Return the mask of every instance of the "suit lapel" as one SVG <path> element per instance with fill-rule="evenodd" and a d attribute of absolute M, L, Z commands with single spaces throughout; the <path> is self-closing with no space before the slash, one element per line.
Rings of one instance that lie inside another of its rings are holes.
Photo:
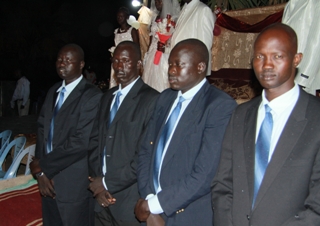
<path fill-rule="evenodd" d="M 141 88 L 144 84 L 140 77 L 130 90 L 124 99 L 119 108 L 110 126 L 111 128 L 112 124 L 114 124 L 120 119 L 121 119 L 124 114 L 126 114 L 127 110 L 129 109 L 136 103 L 137 99 L 135 99 L 139 92 Z"/>
<path fill-rule="evenodd" d="M 57 115 L 62 112 L 66 109 L 68 109 L 68 106 L 72 103 L 74 103 L 74 100 L 78 98 L 82 95 L 83 91 L 84 88 L 86 83 L 86 79 L 84 78 L 82 78 L 78 85 L 74 88 L 62 105 Z"/>
<path fill-rule="evenodd" d="M 252 202 L 253 193 L 254 181 L 254 175 L 255 153 L 255 136 L 256 132 L 257 114 L 259 106 L 261 102 L 261 98 L 257 98 L 250 108 L 248 108 L 245 119 L 244 126 L 244 150 L 246 169 L 247 173 L 247 177 L 249 192 L 249 196 L 251 199 L 251 204 Z"/>
<path fill-rule="evenodd" d="M 309 98 L 307 94 L 303 92 L 305 91 L 300 90 L 300 95 L 295 107 L 290 115 L 276 146 L 272 157 L 269 163 L 256 200 L 256 206 L 257 206 L 269 188 L 288 158 L 291 153 L 304 130 L 307 123 L 307 119 L 305 118 L 306 110 L 308 103 Z"/>
<path fill-rule="evenodd" d="M 202 105 L 205 103 L 205 94 L 207 91 L 209 84 L 205 83 L 201 89 L 199 91 L 193 98 L 185 110 L 179 121 L 177 126 L 175 130 L 169 145 L 168 148 L 169 151 L 166 152 L 162 165 L 162 168 L 164 168 L 174 155 L 180 142 L 184 142 L 183 141 L 187 135 L 189 135 L 190 134 L 186 133 L 195 122 L 195 121 L 199 119 L 199 114 L 201 114 L 204 108 Z M 175 139 L 175 137 L 179 137 L 179 140 Z"/>

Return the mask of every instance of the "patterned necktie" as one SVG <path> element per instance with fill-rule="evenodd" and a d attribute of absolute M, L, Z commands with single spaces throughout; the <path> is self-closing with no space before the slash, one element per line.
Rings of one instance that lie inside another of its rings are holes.
<path fill-rule="evenodd" d="M 54 121 L 55 117 L 60 109 L 62 105 L 64 98 L 64 94 L 66 90 L 64 86 L 61 91 L 60 91 L 58 103 L 56 105 L 54 109 L 53 114 L 51 121 L 48 137 L 47 144 L 47 153 L 50 153 L 52 150 L 52 143 L 54 128 Z"/>
<path fill-rule="evenodd" d="M 182 102 L 185 100 L 181 95 L 176 106 L 173 110 L 165 125 L 160 138 L 159 141 L 155 155 L 154 163 L 153 178 L 154 186 L 156 192 L 159 186 L 159 173 L 161 161 L 165 145 L 169 138 L 176 123 L 178 117 L 180 113 Z"/>
<path fill-rule="evenodd" d="M 271 108 L 267 105 L 265 105 L 265 117 L 261 125 L 260 129 L 256 143 L 255 156 L 255 166 L 254 187 L 254 194 L 253 198 L 252 207 L 254 206 L 256 198 L 268 164 L 269 153 L 270 149 L 270 142 L 272 133 L 273 125 L 273 120 L 271 112 Z"/>
<path fill-rule="evenodd" d="M 121 91 L 117 92 L 115 99 L 115 101 L 111 110 L 110 113 L 109 123 L 108 126 L 110 126 L 114 118 L 119 107 L 120 101 L 120 96 L 123 94 L 120 92 Z"/>

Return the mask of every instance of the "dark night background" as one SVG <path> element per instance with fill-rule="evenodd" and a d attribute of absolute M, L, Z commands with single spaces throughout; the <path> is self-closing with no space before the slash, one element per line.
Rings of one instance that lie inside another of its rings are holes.
<path fill-rule="evenodd" d="M 113 44 L 114 30 L 117 26 L 116 17 L 116 13 L 119 7 L 124 6 L 130 9 L 130 13 L 138 18 L 137 12 L 140 7 L 133 7 L 130 0 L 24 0 L 0 0 L 0 80 L 5 81 L 14 80 L 13 75 L 14 68 L 21 68 L 23 73 L 31 82 L 31 94 L 30 99 L 35 99 L 41 90 L 45 92 L 56 82 L 60 80 L 55 69 L 55 61 L 58 50 L 64 45 L 70 43 L 75 43 L 79 45 L 84 49 L 86 65 L 90 65 L 96 73 L 98 81 L 102 80 L 107 81 L 110 71 L 110 54 L 108 50 Z"/>

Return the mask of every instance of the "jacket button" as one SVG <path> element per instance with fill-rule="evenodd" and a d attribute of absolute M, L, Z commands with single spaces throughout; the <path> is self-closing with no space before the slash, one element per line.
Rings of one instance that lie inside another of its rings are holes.
<path fill-rule="evenodd" d="M 250 220 L 250 215 L 247 215 L 247 220 Z"/>
<path fill-rule="evenodd" d="M 115 137 L 113 136 L 108 136 L 109 139 L 113 139 Z"/>

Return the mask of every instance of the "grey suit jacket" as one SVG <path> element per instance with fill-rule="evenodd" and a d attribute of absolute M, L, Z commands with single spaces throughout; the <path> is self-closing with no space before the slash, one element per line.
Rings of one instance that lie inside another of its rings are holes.
<path fill-rule="evenodd" d="M 224 140 L 219 170 L 213 182 L 212 195 L 214 210 L 214 226 L 239 226 L 256 225 L 260 226 L 301 225 L 320 225 L 320 151 L 320 104 L 319 99 L 300 90 L 300 96 L 283 130 L 265 174 L 253 210 L 251 206 L 253 193 L 255 148 L 256 121 L 258 108 L 261 101 L 261 97 L 255 99 L 238 107 L 233 115 L 226 132 Z"/>
<path fill-rule="evenodd" d="M 210 185 L 218 165 L 223 135 L 232 112 L 236 105 L 235 101 L 225 93 L 206 82 L 194 97 L 182 115 L 174 132 L 163 161 L 160 176 L 160 182 L 162 190 L 158 195 L 159 201 L 164 213 L 166 220 L 166 225 L 212 225 L 212 214 L 210 194 Z M 177 96 L 178 92 L 170 89 L 168 89 L 161 93 L 159 98 L 156 104 L 156 108 L 148 126 L 147 132 L 144 138 L 142 148 L 139 154 L 138 181 L 141 198 L 145 198 L 149 194 L 155 194 L 155 190 L 153 184 L 153 174 L 154 156 L 159 138 L 172 105 Z"/>
<path fill-rule="evenodd" d="M 107 172 L 105 176 L 105 182 L 109 191 L 116 199 L 116 204 L 108 207 L 116 220 L 135 221 L 134 207 L 139 197 L 137 185 L 137 181 L 136 172 L 138 157 L 140 137 L 145 129 L 153 111 L 158 92 L 147 85 L 139 78 L 133 86 L 121 104 L 112 123 L 108 129 L 110 107 L 114 97 L 113 93 L 119 88 L 116 86 L 103 95 L 100 108 L 95 121 L 95 125 L 91 135 L 89 164 L 90 168 L 90 175 L 94 177 L 98 176 L 102 176 L 102 171 L 101 167 L 103 151 L 106 147 L 106 158 Z M 95 210 L 100 211 L 103 209 L 97 204 Z"/>
<path fill-rule="evenodd" d="M 77 202 L 88 198 L 90 194 L 87 189 L 89 184 L 88 177 L 87 157 L 89 140 L 89 136 L 93 126 L 93 122 L 98 108 L 98 104 L 101 97 L 101 93 L 99 89 L 89 83 L 84 77 L 70 94 L 55 117 L 54 132 L 52 144 L 52 153 L 46 154 L 46 144 L 50 127 L 51 120 L 56 99 L 56 90 L 61 86 L 61 82 L 54 85 L 48 92 L 38 119 L 38 125 L 37 140 L 35 156 L 40 159 L 40 165 L 42 170 L 49 179 L 53 179 L 57 203 L 66 203 Z"/>

